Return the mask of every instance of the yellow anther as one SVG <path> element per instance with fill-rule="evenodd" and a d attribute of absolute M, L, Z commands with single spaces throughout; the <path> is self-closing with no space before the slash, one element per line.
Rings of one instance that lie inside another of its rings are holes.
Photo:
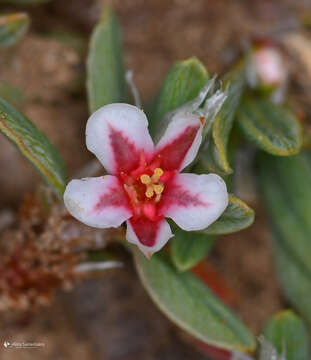
<path fill-rule="evenodd" d="M 154 194 L 153 186 L 147 186 L 146 192 L 145 193 L 146 197 L 151 198 Z"/>
<path fill-rule="evenodd" d="M 153 182 L 157 182 L 163 174 L 163 170 L 160 168 L 156 168 L 154 171 L 154 172 L 151 178 Z"/>
<path fill-rule="evenodd" d="M 154 192 L 158 195 L 162 193 L 164 189 L 164 186 L 161 184 L 153 184 L 153 188 Z"/>
<path fill-rule="evenodd" d="M 143 184 L 147 185 L 151 183 L 151 179 L 149 175 L 145 174 L 144 174 L 140 176 L 140 179 Z"/>
<path fill-rule="evenodd" d="M 160 176 L 164 175 L 163 174 L 163 170 L 161 168 L 157 168 L 154 170 L 154 174 Z"/>
<path fill-rule="evenodd" d="M 162 196 L 161 195 L 164 189 L 164 185 L 161 183 L 159 184 L 158 182 L 160 178 L 163 174 L 164 173 L 162 169 L 160 168 L 156 168 L 153 173 L 151 177 L 147 174 L 143 174 L 140 176 L 140 180 L 142 184 L 146 185 L 146 187 L 145 196 L 150 199 L 156 194 L 156 199 L 157 199 Z"/>

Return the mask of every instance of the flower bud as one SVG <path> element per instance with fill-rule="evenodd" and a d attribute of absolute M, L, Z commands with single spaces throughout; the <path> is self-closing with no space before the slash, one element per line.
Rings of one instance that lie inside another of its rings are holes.
<path fill-rule="evenodd" d="M 277 102 L 283 101 L 282 100 L 286 86 L 288 75 L 288 68 L 280 48 L 276 44 L 266 42 L 255 45 L 252 52 L 247 74 L 248 81 L 250 86 L 259 90 L 267 94 L 278 94 L 276 101 Z"/>

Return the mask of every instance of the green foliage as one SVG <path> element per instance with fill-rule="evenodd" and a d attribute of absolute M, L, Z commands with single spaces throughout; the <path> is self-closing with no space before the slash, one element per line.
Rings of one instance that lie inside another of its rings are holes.
<path fill-rule="evenodd" d="M 14 13 L 16 14 L 4 15 L 0 16 L 0 47 L 7 47 L 15 44 L 25 33 L 28 29 L 30 24 L 30 19 L 26 13 Z"/>
<path fill-rule="evenodd" d="M 260 173 L 263 185 L 264 198 L 269 212 L 272 218 L 275 230 L 282 236 L 283 240 L 291 250 L 294 256 L 297 256 L 304 265 L 311 273 L 311 244 L 310 240 L 311 226 L 311 220 L 310 215 L 311 207 L 311 169 L 306 154 L 300 154 L 292 157 L 276 158 L 266 155 L 261 155 Z"/>
<path fill-rule="evenodd" d="M 229 194 L 229 202 L 228 206 L 224 212 L 217 221 L 216 221 L 205 230 L 203 230 L 204 233 L 212 235 L 218 235 L 227 234 L 239 231 L 244 229 L 250 226 L 254 222 L 255 214 L 253 210 L 244 202 L 232 194 Z"/>
<path fill-rule="evenodd" d="M 193 232 L 185 231 L 177 227 L 174 230 L 174 237 L 171 241 L 171 253 L 172 261 L 179 271 L 183 271 L 187 270 L 191 268 L 197 264 L 206 257 L 209 251 L 212 247 L 214 242 L 214 237 L 197 232 Z"/>
<path fill-rule="evenodd" d="M 44 134 L 29 120 L 25 116 L 4 100 L 0 98 L 0 130 L 35 167 L 46 181 L 49 183 L 57 195 L 61 197 L 65 188 L 66 178 L 65 166 L 57 151 Z"/>
<path fill-rule="evenodd" d="M 212 135 L 208 147 L 207 152 L 201 154 L 202 161 L 209 171 L 218 173 L 222 175 L 227 175 L 232 173 L 233 171 L 230 166 L 229 161 L 228 147 L 229 139 L 233 125 L 235 114 L 239 105 L 246 84 L 245 73 L 245 66 L 242 61 L 224 80 L 224 89 L 227 89 L 227 97 L 219 113 L 217 114 L 212 127 Z"/>
<path fill-rule="evenodd" d="M 272 156 L 261 154 L 259 161 L 259 171 L 261 187 L 266 205 L 268 211 L 270 215 L 274 231 L 273 242 L 277 264 L 278 275 L 285 294 L 294 306 L 311 322 L 311 305 L 310 301 L 311 293 L 311 286 L 310 282 L 311 272 L 311 244 L 310 240 L 311 226 L 311 221 L 310 217 L 311 209 L 311 159 L 310 154 L 304 153 L 295 156 L 278 158 Z"/>
<path fill-rule="evenodd" d="M 304 317 L 309 324 L 311 323 L 311 301 L 310 303 L 311 289 L 310 274 L 296 257 L 291 253 L 291 249 L 285 244 L 282 238 L 275 231 L 272 238 L 278 276 L 281 286 L 285 296 Z"/>
<path fill-rule="evenodd" d="M 283 311 L 270 318 L 265 327 L 264 332 L 265 337 L 270 343 L 274 345 L 280 355 L 285 354 L 286 360 L 308 360 L 311 358 L 309 338 L 308 335 L 308 331 L 303 321 L 291 311 Z"/>
<path fill-rule="evenodd" d="M 263 99 L 251 97 L 247 97 L 243 101 L 238 111 L 237 117 L 239 125 L 247 139 L 254 143 L 262 150 L 275 155 L 284 156 L 292 155 L 298 153 L 302 144 L 302 133 L 300 124 L 292 112 L 284 106 L 276 105 L 267 99 Z"/>
<path fill-rule="evenodd" d="M 164 313 L 174 322 L 186 331 L 197 338 L 209 344 L 226 349 L 238 349 L 242 351 L 253 351 L 255 348 L 255 340 L 252 334 L 248 330 L 222 302 L 213 294 L 209 288 L 189 272 L 178 272 L 174 266 L 170 263 L 169 258 L 166 254 L 160 253 L 155 254 L 150 260 L 146 259 L 139 251 L 135 251 L 135 262 L 139 276 L 145 288 L 153 300 Z"/>
<path fill-rule="evenodd" d="M 113 11 L 108 8 L 104 10 L 101 20 L 95 28 L 91 37 L 87 65 L 87 84 L 89 107 L 91 114 L 104 105 L 116 102 L 124 102 L 126 90 L 125 83 L 125 75 L 122 51 L 121 39 L 119 25 L 118 21 Z"/>
<path fill-rule="evenodd" d="M 163 124 L 164 116 L 171 111 L 174 110 L 183 105 L 187 102 L 194 99 L 205 84 L 208 78 L 208 72 L 202 63 L 195 57 L 190 58 L 173 64 L 165 78 L 156 99 L 151 116 L 151 121 L 149 125 L 152 133 L 157 129 L 165 128 L 167 124 Z"/>

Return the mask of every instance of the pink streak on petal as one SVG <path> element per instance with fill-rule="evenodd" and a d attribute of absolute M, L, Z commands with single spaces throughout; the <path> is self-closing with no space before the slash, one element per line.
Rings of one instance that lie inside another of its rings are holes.
<path fill-rule="evenodd" d="M 200 125 L 196 126 L 189 126 L 185 129 L 183 133 L 182 133 L 158 152 L 157 155 L 161 155 L 162 159 L 161 167 L 165 170 L 172 170 L 179 169 L 183 162 L 183 161 L 192 145 L 196 137 L 197 133 L 200 128 Z"/>
<path fill-rule="evenodd" d="M 130 207 L 128 201 L 122 188 L 121 187 L 119 183 L 117 187 L 111 187 L 108 192 L 101 196 L 100 196 L 99 200 L 95 205 L 93 209 L 94 212 L 100 212 L 106 208 L 107 207 L 125 207 L 129 209 L 130 209 Z"/>
<path fill-rule="evenodd" d="M 161 202 L 161 206 L 158 213 L 165 213 L 166 209 L 172 206 L 192 207 L 199 206 L 208 206 L 209 204 L 200 200 L 199 195 L 192 194 L 186 189 L 179 185 L 171 181 L 167 186 L 162 196 Z"/>
<path fill-rule="evenodd" d="M 139 166 L 141 155 L 141 151 L 138 150 L 133 143 L 129 141 L 129 139 L 125 136 L 123 132 L 115 129 L 110 125 L 109 128 L 109 134 L 111 146 L 113 150 L 114 158 L 116 162 L 116 166 L 118 173 L 123 172 L 127 173 L 133 170 Z"/>
<path fill-rule="evenodd" d="M 130 222 L 137 237 L 141 244 L 151 247 L 155 245 L 156 237 L 157 239 L 157 234 L 159 230 L 159 226 L 160 222 L 158 221 L 154 222 L 149 220 L 145 218 L 140 218 L 136 220 L 131 219 Z"/>

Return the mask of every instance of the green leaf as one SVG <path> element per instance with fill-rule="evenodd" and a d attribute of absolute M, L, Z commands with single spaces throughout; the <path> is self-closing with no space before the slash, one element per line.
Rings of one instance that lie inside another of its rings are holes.
<path fill-rule="evenodd" d="M 286 296 L 289 300 L 304 316 L 311 324 L 311 285 L 310 281 L 311 275 L 311 245 L 310 241 L 311 227 L 311 221 L 310 217 L 311 209 L 311 155 L 308 153 L 301 153 L 298 155 L 287 157 L 276 157 L 263 154 L 259 157 L 259 178 L 265 204 L 270 215 L 274 232 L 273 239 L 274 251 L 276 259 L 278 276 L 280 280 L 282 288 Z"/>
<path fill-rule="evenodd" d="M 302 144 L 302 132 L 300 124 L 293 113 L 290 110 L 283 106 L 274 104 L 267 99 L 261 99 L 248 97 L 244 99 L 238 111 L 237 117 L 239 125 L 247 139 L 254 143 L 262 150 L 275 155 L 284 156 L 292 155 L 299 152 Z"/>
<path fill-rule="evenodd" d="M 4 100 L 0 98 L 0 130 L 36 168 L 42 176 L 52 187 L 56 194 L 60 197 L 62 196 L 66 182 L 66 177 L 65 166 L 57 151 L 44 134 L 40 132 L 34 124 L 28 120 L 25 116 Z"/>
<path fill-rule="evenodd" d="M 174 237 L 171 241 L 171 253 L 172 261 L 179 271 L 184 271 L 190 269 L 206 257 L 209 251 L 212 247 L 214 242 L 214 237 L 205 234 L 201 234 L 198 232 L 188 232 L 176 227 L 174 230 Z"/>
<path fill-rule="evenodd" d="M 259 161 L 260 178 L 265 202 L 268 211 L 272 219 L 275 231 L 280 235 L 283 241 L 293 254 L 293 256 L 297 257 L 311 273 L 311 244 L 310 240 L 311 228 L 311 220 L 310 216 L 311 210 L 311 168 L 308 158 L 310 155 L 304 153 L 289 157 L 277 157 L 261 154 Z"/>
<path fill-rule="evenodd" d="M 156 253 L 149 261 L 141 252 L 135 251 L 135 262 L 139 276 L 144 286 L 151 297 L 157 305 L 169 318 L 183 329 L 195 337 L 209 344 L 222 348 L 231 350 L 236 349 L 243 351 L 253 351 L 255 348 L 255 340 L 252 334 L 248 330 L 224 304 L 213 294 L 211 290 L 192 274 L 188 272 L 179 273 L 176 269 L 169 261 L 169 257 L 162 253 Z"/>
<path fill-rule="evenodd" d="M 224 80 L 224 89 L 227 89 L 227 97 L 219 113 L 217 114 L 212 127 L 212 135 L 209 141 L 208 149 L 206 153 L 202 153 L 201 157 L 203 162 L 210 172 L 215 172 L 224 175 L 232 174 L 232 170 L 229 163 L 228 145 L 231 132 L 233 125 L 235 114 L 239 105 L 246 84 L 245 75 L 245 66 L 243 61 L 232 72 L 228 74 Z"/>
<path fill-rule="evenodd" d="M 287 360 L 308 360 L 311 358 L 309 338 L 308 335 L 308 331 L 302 319 L 289 310 L 278 313 L 271 318 L 266 325 L 264 331 L 265 338 L 276 347 L 279 355 L 285 354 Z"/>
<path fill-rule="evenodd" d="M 125 98 L 125 75 L 122 51 L 122 47 L 119 24 L 115 14 L 111 9 L 106 8 L 103 13 L 102 18 L 93 31 L 90 42 L 90 46 L 87 63 L 87 83 L 88 97 L 90 112 L 92 113 L 104 105 L 116 102 L 124 102 Z"/>
<path fill-rule="evenodd" d="M 151 129 L 151 134 L 156 129 L 161 128 L 163 124 L 161 121 L 167 113 L 178 108 L 189 101 L 194 99 L 205 84 L 208 78 L 208 72 L 202 63 L 195 57 L 191 57 L 191 58 L 174 63 L 165 78 L 158 95 L 157 96 L 155 104 L 153 108 L 153 112 L 149 126 Z"/>
<path fill-rule="evenodd" d="M 274 255 L 276 259 L 277 274 L 284 294 L 290 302 L 303 316 L 310 325 L 311 323 L 311 304 L 310 300 L 311 296 L 311 284 L 310 280 L 311 274 L 305 267 L 302 262 L 293 255 L 290 248 L 288 248 L 280 235 L 275 232 L 274 231 L 272 239 L 273 241 Z"/>
<path fill-rule="evenodd" d="M 25 33 L 29 29 L 30 19 L 26 13 L 17 13 L 13 14 L 0 16 L 0 47 L 7 47 L 15 44 Z"/>
<path fill-rule="evenodd" d="M 255 214 L 253 210 L 248 205 L 238 198 L 231 193 L 229 196 L 229 202 L 228 206 L 224 212 L 219 219 L 202 232 L 206 234 L 215 235 L 227 234 L 239 231 L 244 229 L 250 226 L 254 222 Z"/>
<path fill-rule="evenodd" d="M 258 360 L 286 360 L 283 356 L 279 357 L 276 349 L 274 345 L 273 345 L 268 341 L 267 341 L 263 335 L 258 338 L 259 342 L 259 350 L 257 351 L 258 355 Z M 243 358 L 241 359 L 238 356 L 237 360 L 244 360 Z M 249 360 L 253 360 L 251 359 L 246 359 Z"/>

